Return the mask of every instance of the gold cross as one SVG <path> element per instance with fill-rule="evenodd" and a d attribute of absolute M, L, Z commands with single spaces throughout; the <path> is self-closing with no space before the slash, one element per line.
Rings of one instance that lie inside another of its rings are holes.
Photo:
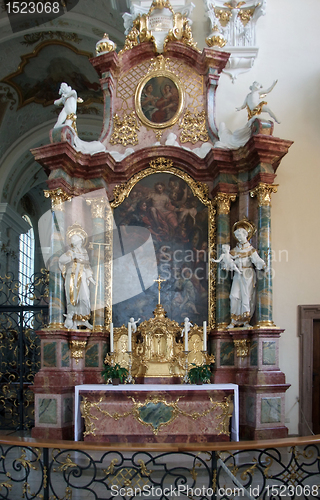
<path fill-rule="evenodd" d="M 157 280 L 155 280 L 153 281 L 158 283 L 158 304 L 162 303 L 160 301 L 160 297 L 161 283 L 167 281 L 164 279 L 160 279 L 160 273 Z"/>

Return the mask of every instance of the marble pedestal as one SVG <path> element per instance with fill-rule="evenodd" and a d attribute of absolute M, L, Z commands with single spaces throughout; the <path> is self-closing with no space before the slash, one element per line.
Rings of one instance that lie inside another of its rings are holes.
<path fill-rule="evenodd" d="M 92 333 L 88 330 L 79 330 L 69 331 L 65 329 L 57 330 L 46 329 L 37 332 L 41 339 L 41 369 L 36 375 L 32 389 L 35 396 L 35 426 L 32 430 L 32 437 L 47 439 L 73 439 L 74 433 L 74 387 L 79 384 L 88 383 L 94 384 L 103 382 L 101 375 L 103 367 L 103 362 L 106 352 L 106 333 L 100 332 Z M 85 348 L 81 349 L 84 344 Z"/>
<path fill-rule="evenodd" d="M 239 384 L 240 412 L 240 438 L 251 440 L 282 438 L 287 436 L 288 430 L 285 424 L 285 392 L 291 386 L 285 382 L 285 375 L 279 370 L 279 338 L 283 330 L 274 328 L 266 329 L 244 329 L 240 328 L 213 332 L 211 336 L 211 347 L 216 357 L 214 379 L 216 383 L 229 382 Z"/>

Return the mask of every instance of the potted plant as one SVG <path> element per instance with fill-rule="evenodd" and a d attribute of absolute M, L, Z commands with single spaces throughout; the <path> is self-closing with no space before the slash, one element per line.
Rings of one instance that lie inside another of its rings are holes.
<path fill-rule="evenodd" d="M 128 371 L 126 367 L 121 367 L 117 362 L 115 365 L 105 364 L 105 366 L 102 372 L 101 373 L 104 378 L 106 383 L 109 383 L 111 380 L 114 385 L 118 385 L 120 383 L 124 383 L 124 382 L 128 375 Z"/>
<path fill-rule="evenodd" d="M 192 368 L 189 370 L 188 375 L 189 380 L 191 384 L 195 384 L 210 383 L 211 375 L 212 377 L 211 369 L 211 365 L 206 364 L 200 365 L 196 365 L 195 363 L 191 363 Z"/>

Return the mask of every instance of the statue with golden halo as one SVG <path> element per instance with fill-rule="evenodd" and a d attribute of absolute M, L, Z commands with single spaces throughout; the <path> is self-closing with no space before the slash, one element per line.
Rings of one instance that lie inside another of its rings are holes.
<path fill-rule="evenodd" d="M 64 324 L 67 329 L 76 329 L 81 325 L 85 326 L 92 331 L 93 327 L 89 322 L 91 311 L 90 293 L 89 284 L 90 282 L 94 284 L 93 273 L 91 268 L 87 251 L 85 247 L 88 235 L 80 224 L 76 223 L 68 228 L 66 235 L 66 240 L 69 247 L 68 251 L 59 257 L 59 266 L 65 281 L 65 290 L 67 306 L 67 310 L 66 319 Z"/>
<path fill-rule="evenodd" d="M 230 251 L 234 263 L 239 270 L 239 273 L 234 273 L 230 295 L 230 307 L 231 321 L 228 328 L 233 328 L 238 326 L 248 327 L 254 312 L 255 307 L 256 275 L 256 269 L 260 270 L 265 269 L 266 265 L 263 259 L 261 259 L 256 250 L 249 242 L 256 231 L 255 226 L 247 219 L 245 218 L 240 221 L 236 222 L 233 227 L 233 232 L 238 244 Z"/>

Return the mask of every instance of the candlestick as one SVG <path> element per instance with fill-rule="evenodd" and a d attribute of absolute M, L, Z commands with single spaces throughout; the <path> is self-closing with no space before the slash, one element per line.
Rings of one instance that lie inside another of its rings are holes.
<path fill-rule="evenodd" d="M 131 324 L 129 321 L 128 326 L 128 351 L 130 352 L 132 350 L 131 345 Z"/>
<path fill-rule="evenodd" d="M 203 350 L 206 351 L 207 351 L 207 334 L 206 321 L 204 321 L 203 324 Z"/>
<path fill-rule="evenodd" d="M 132 384 L 136 383 L 135 382 L 135 380 L 132 375 L 132 351 L 127 351 L 128 357 L 128 373 L 127 377 L 125 381 L 125 383 Z"/>
<path fill-rule="evenodd" d="M 183 352 L 185 359 L 185 369 L 184 378 L 183 376 L 182 382 L 185 384 L 189 383 L 188 368 L 188 357 L 189 351 L 185 351 Z"/>
<path fill-rule="evenodd" d="M 185 321 L 184 333 L 185 339 L 184 337 L 185 351 L 188 351 L 188 321 Z"/>
<path fill-rule="evenodd" d="M 114 349 L 114 344 L 113 327 L 113 323 L 110 323 L 110 352 L 113 353 Z"/>

